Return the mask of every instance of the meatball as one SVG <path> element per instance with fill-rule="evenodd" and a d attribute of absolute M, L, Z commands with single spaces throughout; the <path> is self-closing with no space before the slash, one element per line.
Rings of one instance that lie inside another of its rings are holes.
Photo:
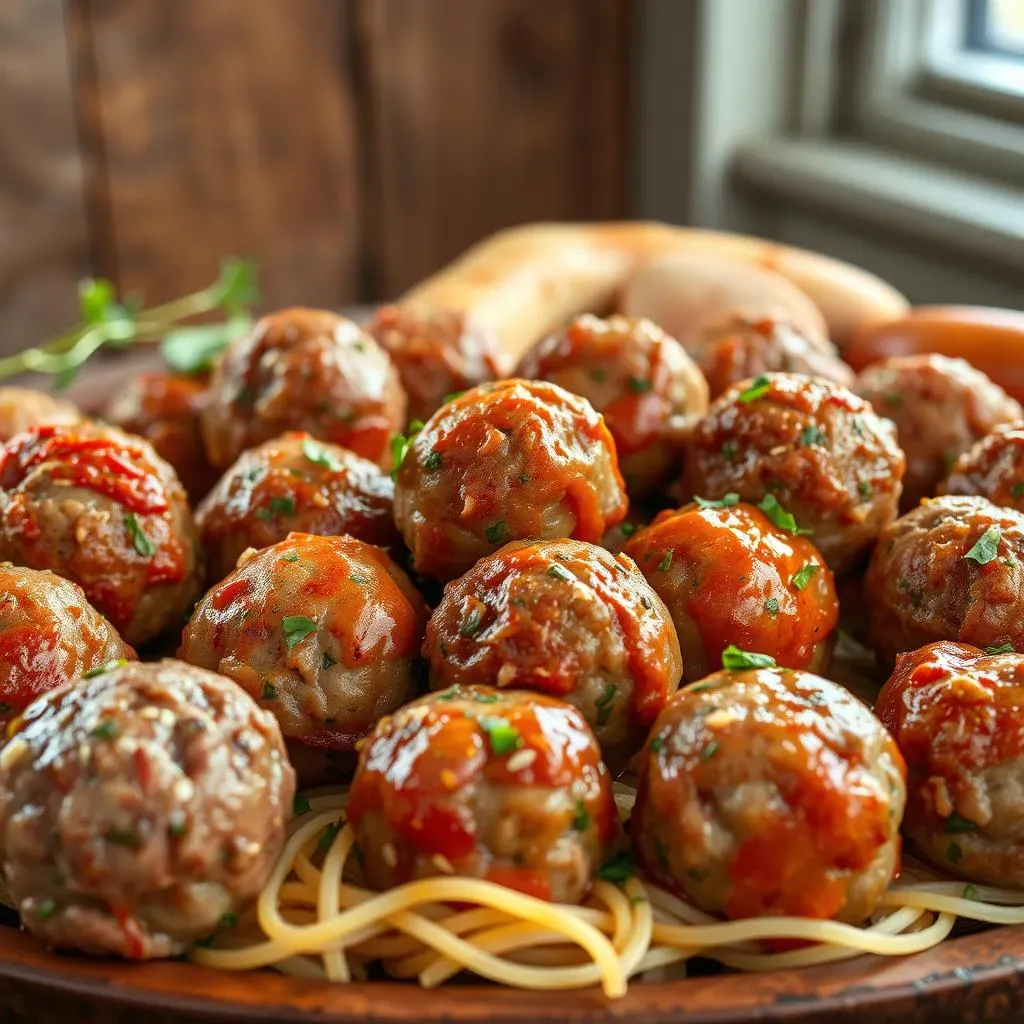
<path fill-rule="evenodd" d="M 630 558 L 578 541 L 513 542 L 478 562 L 471 571 L 445 588 L 444 596 L 428 623 L 424 652 L 428 660 L 432 689 L 478 683 L 537 691 L 561 698 L 577 708 L 595 733 L 608 760 L 623 764 L 641 745 L 652 722 L 678 685 L 683 666 L 674 629 L 667 609 Z"/>
<path fill-rule="evenodd" d="M 283 541 L 244 558 L 238 568 L 200 600 L 184 632 L 179 657 L 232 678 L 277 717 L 285 737 L 313 747 L 350 751 L 380 717 L 409 700 L 417 690 L 417 659 L 427 619 L 427 608 L 404 572 L 382 550 L 349 536 L 327 537 L 295 533 Z"/>
<path fill-rule="evenodd" d="M 208 400 L 202 416 L 203 437 L 210 460 L 216 466 L 226 468 L 244 451 L 291 429 L 305 430 L 317 438 L 339 444 L 387 469 L 390 465 L 390 441 L 405 424 L 406 399 L 393 364 L 379 344 L 350 320 L 325 311 L 291 308 L 262 318 L 250 333 L 231 344 L 215 363 Z"/>
<path fill-rule="evenodd" d="M 881 536 L 865 579 L 866 600 L 869 607 L 868 639 L 883 661 L 891 665 L 897 655 L 937 640 L 957 640 L 983 647 L 1010 643 L 1024 651 L 1024 513 L 995 505 L 981 497 L 953 496 L 929 500 L 893 523 Z"/>
<path fill-rule="evenodd" d="M 696 422 L 708 409 L 707 383 L 682 345 L 649 320 L 613 316 L 606 319 L 584 314 L 525 353 L 516 370 L 517 377 L 549 381 L 587 399 L 602 414 L 615 441 L 621 470 L 631 496 L 651 496 L 678 471 L 685 444 Z"/>
<path fill-rule="evenodd" d="M 0 739 L 7 722 L 21 714 L 36 697 L 82 675 L 119 660 L 133 660 L 136 654 L 120 637 L 111 624 L 89 604 L 79 586 L 52 573 L 0 563 Z"/>
<path fill-rule="evenodd" d="M 82 421 L 82 415 L 76 407 L 68 402 L 57 399 L 47 393 L 27 388 L 4 386 L 0 388 L 0 443 L 5 442 L 17 434 L 39 425 L 70 425 Z"/>
<path fill-rule="evenodd" d="M 624 546 L 669 609 L 682 649 L 686 680 L 691 681 L 722 667 L 721 653 L 731 644 L 773 657 L 777 663 L 788 668 L 822 670 L 827 667 L 838 618 L 838 605 L 832 574 L 811 542 L 775 526 L 764 512 L 750 505 L 736 504 L 734 495 L 720 503 L 687 506 L 677 511 L 666 510 Z"/>
<path fill-rule="evenodd" d="M 1024 512 L 1024 422 L 1000 425 L 958 458 L 948 476 L 938 487 L 938 494 L 979 495 L 999 504 Z"/>
<path fill-rule="evenodd" d="M 899 866 L 899 826 L 906 800 L 905 769 L 896 744 L 870 710 L 840 686 L 806 672 L 771 667 L 717 673 L 678 692 L 659 717 L 639 761 L 637 797 L 631 821 L 632 838 L 645 873 L 706 910 L 736 918 L 781 915 L 861 922 L 871 914 Z"/>
<path fill-rule="evenodd" d="M 409 417 L 425 421 L 451 396 L 477 385 L 508 376 L 508 362 L 493 332 L 460 312 L 409 307 L 383 306 L 365 328 L 387 352 L 395 366 L 409 402 Z"/>
<path fill-rule="evenodd" d="M 707 417 L 697 426 L 684 480 L 685 493 L 715 500 L 735 492 L 741 500 L 757 503 L 769 496 L 808 532 L 834 574 L 853 570 L 869 552 L 879 533 L 896 517 L 905 458 L 896 443 L 892 424 L 876 415 L 869 404 L 839 384 L 792 374 L 773 373 L 734 386 L 712 404 Z"/>
<path fill-rule="evenodd" d="M 854 380 L 853 371 L 840 358 L 835 346 L 821 335 L 804 333 L 790 323 L 769 318 L 755 319 L 735 318 L 717 329 L 709 330 L 700 343 L 696 358 L 709 386 L 711 396 L 716 398 L 735 384 L 769 372 L 784 371 L 832 381 L 850 387 Z"/>
<path fill-rule="evenodd" d="M 959 876 L 1000 886 L 1024 888 L 1024 656 L 1010 652 L 988 653 L 966 644 L 939 641 L 899 657 L 893 674 L 877 696 L 876 713 L 892 733 L 907 763 L 909 799 L 903 829 L 919 852 L 939 868 Z"/>
<path fill-rule="evenodd" d="M 207 383 L 199 378 L 156 371 L 137 377 L 109 403 L 103 415 L 105 421 L 128 432 L 145 438 L 159 455 L 174 468 L 193 503 L 199 501 L 215 483 L 218 474 L 208 461 L 201 436 L 200 415 L 207 396 Z"/>
<path fill-rule="evenodd" d="M 294 780 L 276 722 L 228 680 L 173 660 L 147 664 L 130 663 L 51 691 L 32 704 L 0 756 L 0 869 L 26 927 L 51 946 L 137 959 L 178 955 L 259 895 L 281 850 L 294 796 Z"/>
<path fill-rule="evenodd" d="M 411 552 L 415 571 L 446 581 L 466 572 L 476 561 L 511 540 L 569 537 L 591 542 L 598 542 L 608 528 L 625 518 L 627 502 L 613 440 L 602 417 L 586 401 L 551 384 L 513 379 L 474 388 L 440 409 L 414 437 L 396 476 L 395 519 Z"/>
<path fill-rule="evenodd" d="M 899 444 L 905 452 L 907 462 L 901 506 L 904 511 L 914 508 L 921 498 L 936 495 L 938 484 L 959 456 L 998 425 L 1024 418 L 1024 409 L 984 374 L 963 360 L 932 354 L 891 358 L 867 367 L 857 378 L 854 390 L 872 404 L 877 412 L 895 422 Z"/>
<path fill-rule="evenodd" d="M 292 532 L 328 535 L 350 534 L 369 543 L 390 546 L 401 540 L 393 520 L 394 483 L 377 465 L 341 447 L 312 439 L 307 433 L 291 432 L 242 454 L 196 511 L 196 523 L 207 557 L 209 582 L 219 582 L 234 568 L 242 552 L 250 547 L 261 549 L 286 538 Z"/>
<path fill-rule="evenodd" d="M 424 697 L 381 720 L 361 750 L 348 805 L 348 818 L 362 853 L 363 869 L 370 887 L 384 891 L 411 879 L 442 875 L 477 876 L 543 899 L 572 904 L 582 900 L 615 832 L 617 821 L 610 780 L 595 739 L 578 710 L 552 698 L 522 691 L 455 687 Z"/>
<path fill-rule="evenodd" d="M 81 585 L 87 598 L 133 646 L 140 645 L 179 623 L 198 593 L 201 577 L 194 526 L 184 490 L 172 468 L 144 441 L 115 429 L 86 426 L 42 426 L 16 436 L 0 449 L 0 559 L 32 568 L 51 570 Z"/>

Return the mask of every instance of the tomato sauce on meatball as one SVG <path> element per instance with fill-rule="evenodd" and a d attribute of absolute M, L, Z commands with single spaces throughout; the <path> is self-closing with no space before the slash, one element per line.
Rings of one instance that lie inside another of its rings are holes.
<path fill-rule="evenodd" d="M 459 875 L 486 879 L 537 897 L 564 903 L 578 903 L 589 890 L 593 871 L 600 865 L 618 824 L 610 782 L 595 739 L 578 710 L 554 699 L 533 693 L 477 687 L 454 687 L 422 698 L 381 720 L 362 747 L 348 805 L 348 818 L 357 838 L 368 883 L 383 891 L 412 879 L 442 875 Z"/>
<path fill-rule="evenodd" d="M 70 425 L 82 421 L 82 414 L 74 405 L 37 390 L 3 385 L 0 389 L 0 443 L 5 442 L 17 434 L 40 425 Z"/>
<path fill-rule="evenodd" d="M 967 495 L 980 495 L 999 505 L 1006 506 L 1024 512 L 1024 422 L 1000 425 L 958 457 L 945 480 L 938 487 L 938 494 Z"/>
<path fill-rule="evenodd" d="M 870 915 L 899 867 L 899 829 L 905 802 L 905 768 L 895 743 L 871 711 L 840 686 L 806 672 L 771 667 L 717 673 L 678 692 L 658 718 L 638 762 L 638 792 L 631 822 L 632 835 L 644 873 L 708 911 L 734 918 L 787 915 L 860 923 Z"/>
<path fill-rule="evenodd" d="M 569 537 L 594 543 L 626 514 L 627 500 L 617 461 L 615 443 L 603 419 L 585 400 L 549 383 L 513 379 L 474 388 L 440 409 L 415 436 L 396 476 L 395 519 L 413 556 L 414 570 L 445 582 L 467 571 L 476 561 L 511 540 Z"/>

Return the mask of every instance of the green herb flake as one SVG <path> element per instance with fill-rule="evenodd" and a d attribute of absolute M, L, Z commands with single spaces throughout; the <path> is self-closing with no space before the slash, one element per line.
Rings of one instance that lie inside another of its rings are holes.
<path fill-rule="evenodd" d="M 962 898 L 972 901 L 979 901 L 978 888 L 971 884 L 966 884 L 962 894 Z"/>
<path fill-rule="evenodd" d="M 396 478 L 410 446 L 410 440 L 402 434 L 395 434 L 391 440 L 390 446 L 392 463 L 391 473 L 392 479 Z"/>
<path fill-rule="evenodd" d="M 126 659 L 116 659 L 88 670 L 82 674 L 81 679 L 91 679 L 125 665 L 128 663 Z"/>
<path fill-rule="evenodd" d="M 745 404 L 751 403 L 762 397 L 770 390 L 771 384 L 770 380 L 767 376 L 761 375 L 755 379 L 751 385 L 739 393 L 738 397 L 738 401 Z"/>
<path fill-rule="evenodd" d="M 291 650 L 304 639 L 317 630 L 317 624 L 307 616 L 297 615 L 283 617 L 282 623 L 287 649 Z"/>
<path fill-rule="evenodd" d="M 809 584 L 811 580 L 821 567 L 818 563 L 807 562 L 791 577 L 790 582 L 793 587 L 799 591 L 803 591 Z"/>
<path fill-rule="evenodd" d="M 655 736 L 650 743 L 650 750 L 654 753 L 660 752 L 664 746 L 664 739 L 660 736 Z"/>
<path fill-rule="evenodd" d="M 719 748 L 719 743 L 715 740 L 711 740 L 702 748 L 698 756 L 699 763 L 705 763 L 716 753 Z"/>
<path fill-rule="evenodd" d="M 336 660 L 328 651 L 323 651 L 321 664 L 323 669 L 325 670 L 329 669 L 337 664 Z"/>
<path fill-rule="evenodd" d="M 636 876 L 636 868 L 635 861 L 631 853 L 623 852 L 614 855 L 607 859 L 596 871 L 596 877 L 614 884 L 620 884 Z"/>
<path fill-rule="evenodd" d="M 857 484 L 857 489 L 860 497 L 866 499 L 872 495 L 873 491 L 871 483 L 865 480 L 859 480 Z"/>
<path fill-rule="evenodd" d="M 522 745 L 522 738 L 518 730 L 504 719 L 494 716 L 483 716 L 478 720 L 487 735 L 492 752 L 499 757 L 519 749 Z"/>
<path fill-rule="evenodd" d="M 983 649 L 986 655 L 997 655 L 1011 653 L 1015 653 L 1015 646 L 1011 643 L 1006 643 L 996 646 L 988 646 Z"/>
<path fill-rule="evenodd" d="M 711 500 L 695 495 L 693 501 L 701 508 L 725 508 L 734 506 L 738 504 L 740 499 L 738 494 L 734 492 L 730 492 L 717 500 Z"/>
<path fill-rule="evenodd" d="M 601 694 L 596 700 L 595 705 L 597 712 L 597 723 L 600 727 L 606 725 L 610 718 L 618 688 L 615 684 L 609 683 L 605 685 Z"/>
<path fill-rule="evenodd" d="M 803 429 L 800 436 L 800 444 L 804 446 L 827 446 L 828 440 L 827 435 L 817 425 L 811 424 Z"/>
<path fill-rule="evenodd" d="M 631 377 L 628 382 L 630 390 L 636 394 L 640 394 L 645 393 L 651 390 L 653 386 L 651 380 L 647 378 Z"/>
<path fill-rule="evenodd" d="M 787 511 L 773 494 L 769 493 L 761 500 L 757 507 L 770 519 L 773 524 L 795 536 L 811 534 L 811 530 L 802 528 L 798 525 L 793 515 Z"/>
<path fill-rule="evenodd" d="M 137 831 L 133 828 L 127 828 L 109 827 L 104 834 L 104 838 L 110 843 L 134 849 L 138 849 L 141 845 L 141 839 Z"/>
<path fill-rule="evenodd" d="M 133 513 L 126 513 L 123 518 L 123 523 L 136 552 L 144 557 L 149 558 L 156 554 L 157 548 L 144 531 L 137 518 Z"/>
<path fill-rule="evenodd" d="M 954 842 L 950 842 L 947 848 L 947 859 L 954 864 L 959 863 L 963 856 L 962 850 L 958 843 Z"/>
<path fill-rule="evenodd" d="M 598 367 L 589 371 L 589 378 L 596 383 L 604 383 L 607 379 L 608 374 L 605 368 Z"/>
<path fill-rule="evenodd" d="M 487 704 L 499 702 L 501 699 L 501 695 L 496 693 L 483 693 L 474 691 L 470 695 L 470 699 L 475 703 L 482 703 Z"/>
<path fill-rule="evenodd" d="M 975 831 L 975 824 L 954 811 L 946 820 L 944 830 L 948 834 L 957 834 L 971 832 Z"/>
<path fill-rule="evenodd" d="M 777 598 L 768 598 L 764 603 L 764 608 L 767 614 L 773 619 L 778 616 L 780 606 Z"/>
<path fill-rule="evenodd" d="M 101 740 L 111 740 L 117 737 L 119 730 L 117 723 L 112 719 L 106 719 L 90 730 L 90 735 L 94 738 Z"/>
<path fill-rule="evenodd" d="M 41 902 L 35 910 L 33 915 L 36 920 L 43 921 L 49 920 L 56 914 L 57 908 L 55 901 L 51 898 L 47 898 Z"/>
<path fill-rule="evenodd" d="M 311 438 L 307 437 L 303 440 L 302 449 L 303 456 L 311 463 L 335 472 L 343 470 L 343 464 L 333 453 Z"/>
<path fill-rule="evenodd" d="M 358 585 L 364 587 L 368 585 L 369 581 L 367 577 L 361 574 L 353 573 L 349 577 L 350 581 Z"/>
<path fill-rule="evenodd" d="M 730 671 L 776 667 L 776 660 L 770 655 L 754 652 L 748 652 L 738 648 L 735 644 L 731 644 L 722 651 L 722 660 L 723 668 Z M 695 693 L 697 688 L 692 688 Z"/>
<path fill-rule="evenodd" d="M 292 516 L 296 515 L 296 504 L 294 498 L 287 496 L 275 496 L 270 499 L 269 506 L 270 511 L 273 515 Z"/>
<path fill-rule="evenodd" d="M 651 610 L 653 607 L 653 603 L 651 599 L 646 595 L 642 595 L 640 599 L 642 607 L 646 610 Z"/>
<path fill-rule="evenodd" d="M 583 832 L 588 828 L 591 822 L 591 817 L 583 801 L 578 799 L 572 821 L 572 830 L 579 832 Z"/>
<path fill-rule="evenodd" d="M 726 461 L 731 464 L 735 463 L 738 452 L 738 445 L 736 441 L 732 440 L 725 441 L 721 448 L 721 452 Z"/>
<path fill-rule="evenodd" d="M 317 850 L 321 856 L 326 856 L 328 852 L 333 844 L 336 837 L 341 830 L 341 825 L 338 821 L 327 825 L 321 833 L 317 843 Z"/>
<path fill-rule="evenodd" d="M 478 607 L 474 607 L 467 615 L 460 626 L 460 635 L 467 638 L 475 636 L 479 630 L 482 620 L 483 614 L 482 609 Z"/>
<path fill-rule="evenodd" d="M 994 560 L 998 554 L 998 549 L 1001 539 L 1001 534 L 998 528 L 993 526 L 986 529 L 979 539 L 963 558 L 975 561 L 979 565 L 984 565 Z"/>
<path fill-rule="evenodd" d="M 547 575 L 559 580 L 566 582 L 575 582 L 576 578 L 571 572 L 562 565 L 557 563 L 552 563 L 547 570 Z"/>
<path fill-rule="evenodd" d="M 295 795 L 293 803 L 293 812 L 294 816 L 300 816 L 306 814 L 312 809 L 308 799 L 304 793 L 299 792 Z"/>
<path fill-rule="evenodd" d="M 624 538 L 628 539 L 634 535 L 638 528 L 638 524 L 628 523 L 622 523 L 619 528 L 620 532 Z"/>
<path fill-rule="evenodd" d="M 673 558 L 673 551 L 669 551 L 665 553 L 657 566 L 657 571 L 662 572 L 667 571 L 671 566 Z"/>
<path fill-rule="evenodd" d="M 300 560 L 300 556 L 295 553 L 289 553 L 281 556 L 280 561 L 288 563 L 295 563 Z"/>
<path fill-rule="evenodd" d="M 492 544 L 498 544 L 504 541 L 508 533 L 508 528 L 506 522 L 499 520 L 488 525 L 485 530 L 485 535 L 488 542 Z"/>
<path fill-rule="evenodd" d="M 1015 499 L 1019 499 L 1024 496 L 1024 482 L 1020 482 L 1011 487 L 1011 496 Z"/>
<path fill-rule="evenodd" d="M 429 471 L 435 471 L 441 468 L 443 460 L 441 454 L 433 448 L 427 455 L 423 461 L 424 468 Z"/>
<path fill-rule="evenodd" d="M 277 696 L 277 691 L 275 686 L 268 681 L 264 681 L 262 685 L 261 695 L 261 699 L 267 701 L 275 700 Z"/>

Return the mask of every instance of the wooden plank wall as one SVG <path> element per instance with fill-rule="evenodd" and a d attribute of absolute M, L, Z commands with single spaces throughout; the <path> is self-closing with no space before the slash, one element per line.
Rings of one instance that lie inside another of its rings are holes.
<path fill-rule="evenodd" d="M 394 295 L 494 229 L 528 220 L 617 218 L 625 213 L 625 162 L 630 0 L 174 0 L 4 0 L 0 5 L 0 350 L 11 351 L 46 338 L 74 317 L 76 278 L 88 273 L 111 277 L 123 288 L 157 302 L 205 285 L 225 253 L 257 257 L 267 306 L 297 303 L 332 306 Z"/>

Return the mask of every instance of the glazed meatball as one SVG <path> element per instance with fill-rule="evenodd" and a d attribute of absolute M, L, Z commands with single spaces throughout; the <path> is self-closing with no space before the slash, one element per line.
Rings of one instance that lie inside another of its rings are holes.
<path fill-rule="evenodd" d="M 906 799 L 904 764 L 895 743 L 873 714 L 842 687 L 809 673 L 772 667 L 717 673 L 680 691 L 661 714 L 639 759 L 637 796 L 630 826 L 639 859 L 647 875 L 708 911 L 736 918 L 781 915 L 861 922 L 871 914 L 899 866 L 899 826 Z"/>
<path fill-rule="evenodd" d="M 864 581 L 869 614 L 868 642 L 889 666 L 897 655 L 937 640 L 957 640 L 983 647 L 1009 643 L 1024 651 L 1024 513 L 994 505 L 985 498 L 952 496 L 929 500 L 896 521 L 881 536 Z"/>
<path fill-rule="evenodd" d="M 263 317 L 249 334 L 229 345 L 215 364 L 201 426 L 209 459 L 217 467 L 226 468 L 245 450 L 293 429 L 305 430 L 317 438 L 344 446 L 385 468 L 390 467 L 390 439 L 405 426 L 406 399 L 393 364 L 379 344 L 350 320 L 325 311 L 296 308 Z"/>
<path fill-rule="evenodd" d="M 605 319 L 586 314 L 573 320 L 567 327 L 542 341 L 524 356 L 515 372 L 518 377 L 549 381 L 587 399 L 604 418 L 615 441 L 621 470 L 631 496 L 650 496 L 678 471 L 686 441 L 697 420 L 707 412 L 708 392 L 705 380 L 684 347 L 649 320 L 615 316 Z"/>
<path fill-rule="evenodd" d="M 827 667 L 839 615 L 832 574 L 811 542 L 774 525 L 759 508 L 735 503 L 733 496 L 719 505 L 689 505 L 677 511 L 667 510 L 627 542 L 625 549 L 666 604 L 675 625 L 683 655 L 685 679 L 692 681 L 722 667 L 721 653 L 731 644 L 773 657 L 777 663 L 788 668 L 822 670 Z"/>
<path fill-rule="evenodd" d="M 603 419 L 586 401 L 552 384 L 512 379 L 472 389 L 439 410 L 413 439 L 396 477 L 395 516 L 418 572 L 446 581 L 464 573 L 479 559 L 511 540 L 570 537 L 594 543 L 626 514 L 627 500 L 618 466 L 615 444 Z"/>
<path fill-rule="evenodd" d="M 905 511 L 916 507 L 921 498 L 936 495 L 938 484 L 959 456 L 998 425 L 1024 418 L 1022 407 L 984 374 L 963 360 L 929 354 L 891 358 L 867 367 L 858 377 L 854 389 L 872 404 L 877 412 L 895 422 L 899 444 L 905 452 L 907 462 L 900 508 Z"/>
<path fill-rule="evenodd" d="M 519 691 L 454 687 L 422 698 L 381 720 L 362 748 L 348 803 L 348 818 L 361 850 L 364 873 L 370 886 L 383 891 L 412 879 L 441 875 L 477 876 L 543 899 L 576 904 L 588 892 L 593 872 L 603 859 L 617 823 L 609 775 L 601 760 L 598 744 L 578 710 L 549 697 Z"/>
<path fill-rule="evenodd" d="M 42 426 L 16 436 L 0 449 L 0 559 L 32 568 L 49 569 L 81 585 L 88 599 L 134 647 L 145 642 L 180 622 L 198 593 L 201 577 L 194 526 L 185 493 L 172 468 L 144 441 L 112 428 Z"/>
<path fill-rule="evenodd" d="M 250 547 L 260 549 L 285 539 L 292 532 L 328 535 L 350 534 L 369 543 L 385 546 L 398 544 L 400 538 L 393 520 L 394 483 L 377 465 L 337 445 L 316 441 L 304 432 L 291 432 L 242 454 L 196 511 L 196 523 L 207 559 L 209 582 L 218 583 L 234 568 L 241 553 Z"/>
<path fill-rule="evenodd" d="M 276 722 L 230 681 L 173 660 L 147 664 L 130 663 L 51 691 L 33 703 L 0 755 L 0 868 L 25 926 L 50 946 L 139 959 L 178 955 L 260 894 L 283 844 L 285 824 L 291 813 L 295 784 Z"/>
<path fill-rule="evenodd" d="M 938 494 L 980 495 L 995 503 L 1024 512 L 1024 422 L 1000 425 L 958 458 L 948 476 L 938 487 Z"/>
<path fill-rule="evenodd" d="M 76 407 L 68 402 L 57 399 L 47 393 L 27 388 L 4 386 L 0 388 L 0 443 L 5 442 L 17 434 L 36 426 L 45 425 L 70 425 L 80 422 L 83 416 Z"/>
<path fill-rule="evenodd" d="M 669 612 L 628 556 L 614 555 L 595 545 L 569 540 L 512 543 L 478 562 L 471 571 L 445 588 L 444 597 L 429 621 L 423 652 L 428 659 L 432 689 L 478 683 L 543 692 L 569 702 L 583 714 L 610 762 L 621 764 L 639 749 L 653 720 L 677 687 L 683 667 Z"/>
<path fill-rule="evenodd" d="M 834 573 L 850 572 L 868 554 L 879 533 L 896 517 L 904 465 L 904 455 L 896 444 L 892 424 L 876 415 L 869 404 L 839 384 L 776 372 L 734 386 L 712 404 L 707 417 L 697 426 L 683 486 L 687 494 L 716 500 L 735 492 L 741 500 L 757 504 L 769 495 L 806 530 Z"/>
<path fill-rule="evenodd" d="M 200 415 L 207 396 L 207 383 L 201 378 L 154 371 L 137 377 L 109 403 L 103 415 L 105 421 L 129 433 L 143 437 L 153 446 L 154 450 L 174 468 L 193 503 L 198 502 L 214 484 L 218 474 L 208 461 L 201 436 Z"/>
<path fill-rule="evenodd" d="M 245 557 L 238 568 L 200 600 L 184 632 L 179 657 L 232 678 L 277 717 L 285 737 L 311 747 L 347 751 L 384 715 L 414 697 L 417 686 L 417 659 L 426 624 L 427 608 L 403 571 L 382 550 L 348 536 L 337 537 L 291 534 L 286 540 Z"/>
<path fill-rule="evenodd" d="M 90 605 L 80 587 L 52 573 L 0 563 L 0 740 L 7 722 L 21 714 L 36 697 L 82 675 L 119 660 L 133 660 L 136 654 L 120 637 L 111 624 Z"/>
<path fill-rule="evenodd" d="M 708 331 L 697 349 L 697 362 L 707 381 L 712 399 L 716 398 L 735 384 L 769 372 L 782 371 L 833 381 L 848 387 L 855 381 L 853 371 L 840 358 L 835 346 L 822 336 L 804 333 L 789 323 L 768 318 L 756 319 L 735 318 L 720 328 Z"/>
<path fill-rule="evenodd" d="M 503 378 L 508 375 L 508 362 L 493 332 L 459 312 L 384 305 L 365 328 L 387 352 L 395 366 L 408 399 L 408 415 L 423 422 L 440 408 L 449 397 L 479 384 Z"/>

